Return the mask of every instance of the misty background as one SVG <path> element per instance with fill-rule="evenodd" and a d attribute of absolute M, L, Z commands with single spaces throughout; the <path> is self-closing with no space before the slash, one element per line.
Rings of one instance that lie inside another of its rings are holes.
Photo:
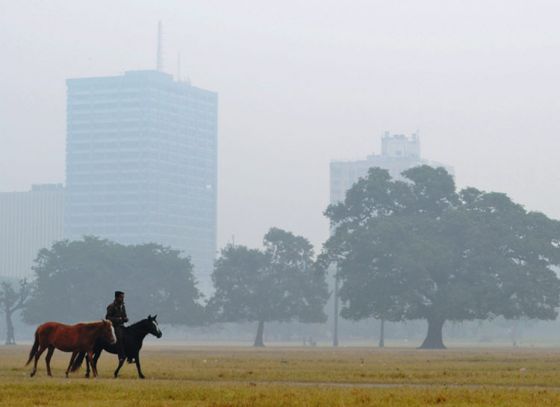
<path fill-rule="evenodd" d="M 193 84 L 219 93 L 219 138 L 218 247 L 232 240 L 252 246 L 260 245 L 263 234 L 272 224 L 308 237 L 317 249 L 328 235 L 328 222 L 321 214 L 329 202 L 329 161 L 333 159 L 357 159 L 378 151 L 383 132 L 409 133 L 419 130 L 423 157 L 453 166 L 458 186 L 470 185 L 508 193 L 513 199 L 554 218 L 560 217 L 560 195 L 554 192 L 560 176 L 558 96 L 560 89 L 557 74 L 560 62 L 560 27 L 557 23 L 560 4 L 552 1 L 352 1 L 261 2 L 256 1 L 118 1 L 73 2 L 61 1 L 0 1 L 0 138 L 0 191 L 28 190 L 32 183 L 64 182 L 66 78 L 121 74 L 127 70 L 155 68 L 157 20 L 163 21 L 164 71 L 177 76 L 177 53 L 181 53 L 182 79 L 189 78 Z"/>

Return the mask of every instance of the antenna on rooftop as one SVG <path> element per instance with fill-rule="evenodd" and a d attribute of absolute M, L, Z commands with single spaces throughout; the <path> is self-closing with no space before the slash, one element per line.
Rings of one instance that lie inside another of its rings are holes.
<path fill-rule="evenodd" d="M 178 52 L 177 59 L 177 81 L 180 82 L 181 80 L 181 54 L 182 53 Z"/>
<path fill-rule="evenodd" d="M 157 58 L 156 67 L 157 71 L 161 71 L 163 70 L 162 39 L 162 23 L 160 20 L 158 23 L 158 27 L 157 48 Z"/>

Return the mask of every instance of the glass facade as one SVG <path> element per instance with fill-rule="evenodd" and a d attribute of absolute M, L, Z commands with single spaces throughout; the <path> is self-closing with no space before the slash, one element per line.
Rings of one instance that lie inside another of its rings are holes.
<path fill-rule="evenodd" d="M 49 249 L 53 243 L 63 238 L 63 214 L 64 190 L 62 184 L 40 184 L 32 186 L 31 192 L 0 192 L 0 276 L 16 279 L 34 277 L 32 267 L 40 249 L 45 248 Z"/>
<path fill-rule="evenodd" d="M 130 71 L 121 76 L 72 79 L 67 80 L 67 111 L 66 190 L 64 231 L 67 238 L 76 239 L 86 235 L 94 235 L 126 244 L 155 242 L 181 250 L 193 260 L 195 273 L 203 289 L 210 284 L 210 276 L 216 251 L 217 181 L 217 94 L 173 79 L 170 75 L 157 71 Z"/>

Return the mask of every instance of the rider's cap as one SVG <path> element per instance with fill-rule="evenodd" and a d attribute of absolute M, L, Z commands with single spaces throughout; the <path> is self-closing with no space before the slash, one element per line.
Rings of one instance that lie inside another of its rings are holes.
<path fill-rule="evenodd" d="M 124 295 L 124 292 L 120 291 L 115 291 L 114 294 L 115 298 L 121 295 Z"/>

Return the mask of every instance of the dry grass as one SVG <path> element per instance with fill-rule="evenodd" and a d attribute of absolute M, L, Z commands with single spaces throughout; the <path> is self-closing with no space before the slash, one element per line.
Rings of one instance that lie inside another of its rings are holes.
<path fill-rule="evenodd" d="M 137 380 L 135 367 L 129 364 L 123 368 L 121 380 L 111 379 L 115 361 L 114 356 L 104 355 L 100 361 L 100 379 L 83 380 L 83 370 L 68 379 L 63 378 L 69 355 L 57 351 L 52 359 L 54 378 L 47 378 L 43 356 L 39 366 L 38 378 L 28 378 L 30 367 L 23 367 L 29 348 L 19 347 L 0 347 L 0 405 L 102 406 L 114 402 L 119 405 L 149 406 L 210 405 L 216 406 L 287 405 L 381 405 L 402 406 L 445 405 L 560 405 L 560 350 L 547 349 L 421 351 L 409 349 L 392 349 L 384 350 L 360 348 L 331 350 L 327 348 L 269 348 L 261 350 L 238 348 L 148 347 L 143 352 L 143 368 L 148 380 Z"/>

